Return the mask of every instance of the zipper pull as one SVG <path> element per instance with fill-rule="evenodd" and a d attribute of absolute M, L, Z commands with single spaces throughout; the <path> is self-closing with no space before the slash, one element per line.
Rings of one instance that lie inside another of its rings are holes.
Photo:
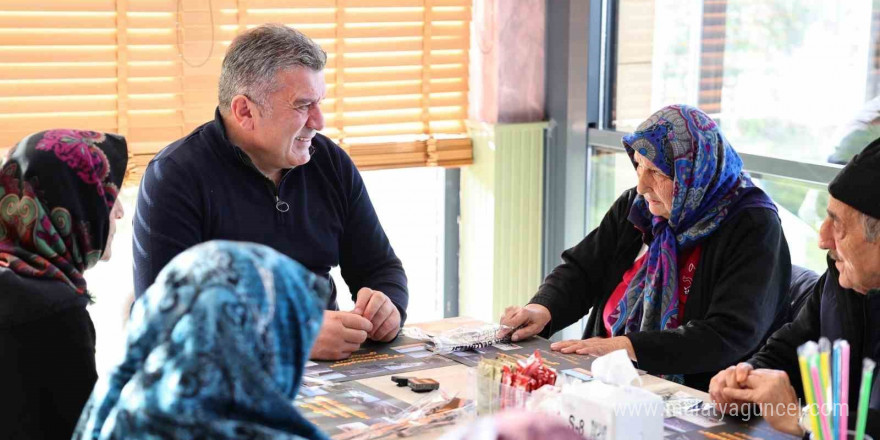
<path fill-rule="evenodd" d="M 290 208 L 288 203 L 279 199 L 277 195 L 275 196 L 276 204 L 275 206 L 277 211 L 284 213 L 288 212 Z"/>

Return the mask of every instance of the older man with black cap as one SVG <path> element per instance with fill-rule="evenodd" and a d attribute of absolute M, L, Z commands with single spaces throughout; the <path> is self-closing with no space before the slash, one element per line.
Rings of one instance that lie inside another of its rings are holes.
<path fill-rule="evenodd" d="M 760 405 L 764 417 L 775 429 L 803 436 L 809 428 L 800 420 L 805 412 L 799 406 L 798 397 L 803 395 L 796 349 L 806 341 L 815 341 L 824 336 L 831 340 L 846 339 L 851 345 L 849 396 L 850 428 L 854 424 L 861 379 L 862 358 L 867 357 L 880 362 L 880 138 L 853 158 L 829 185 L 830 198 L 827 209 L 827 217 L 820 228 L 819 247 L 828 250 L 828 269 L 818 282 L 805 305 L 795 319 L 772 335 L 765 346 L 747 362 L 729 368 L 717 374 L 710 383 L 710 395 L 727 412 L 742 409 L 738 404 L 755 403 Z M 876 439 L 880 434 L 880 382 L 873 381 L 866 431 Z"/>

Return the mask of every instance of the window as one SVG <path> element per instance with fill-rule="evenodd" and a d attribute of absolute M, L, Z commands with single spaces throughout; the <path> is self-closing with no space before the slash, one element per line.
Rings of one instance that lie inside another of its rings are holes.
<path fill-rule="evenodd" d="M 444 230 L 445 172 L 438 168 L 411 168 L 394 170 L 366 171 L 362 175 L 382 225 L 397 256 L 402 262 L 408 278 L 409 302 L 407 313 L 409 322 L 424 322 L 443 318 L 444 280 L 444 257 L 445 241 Z M 338 290 L 338 299 L 341 310 L 351 310 L 353 306 L 350 293 L 337 267 L 331 271 Z"/>
<path fill-rule="evenodd" d="M 607 80 L 612 91 L 611 125 L 590 131 L 591 156 L 588 189 L 588 229 L 594 228 L 621 191 L 635 185 L 635 176 L 620 143 L 621 133 L 631 131 L 657 109 L 669 104 L 682 103 L 698 106 L 714 117 L 743 160 L 755 183 L 764 189 L 777 205 L 794 264 L 824 272 L 826 252 L 817 247 L 818 230 L 828 201 L 827 184 L 840 167 L 821 163 L 844 163 L 880 134 L 880 4 L 870 0 L 831 2 L 819 0 L 622 0 L 616 13 L 616 53 L 614 77 Z"/>
<path fill-rule="evenodd" d="M 44 0 L 35 5 L 29 0 L 2 0 L 0 6 L 0 103 L 5 103 L 0 114 L 0 148 L 7 147 L 31 132 L 49 128 L 68 127 L 120 133 L 128 139 L 134 167 L 133 182 L 156 151 L 213 117 L 221 62 L 230 41 L 242 30 L 267 22 L 286 23 L 308 34 L 327 51 L 325 117 L 325 134 L 339 142 L 362 169 L 433 165 L 458 166 L 472 162 L 472 151 L 466 132 L 470 0 L 388 0 L 377 2 L 361 0 L 314 0 L 307 2 L 272 0 L 235 1 L 231 0 Z"/>
<path fill-rule="evenodd" d="M 614 128 L 629 132 L 655 110 L 667 104 L 682 103 L 698 106 L 715 118 L 737 151 L 823 163 L 833 154 L 838 162 L 844 162 L 860 149 L 861 140 L 853 139 L 853 131 L 873 125 L 869 130 L 880 137 L 880 103 L 865 104 L 880 94 L 878 67 L 880 60 L 880 4 L 871 0 L 832 1 L 818 0 L 655 0 L 623 0 L 620 4 L 618 24 L 617 69 Z"/>

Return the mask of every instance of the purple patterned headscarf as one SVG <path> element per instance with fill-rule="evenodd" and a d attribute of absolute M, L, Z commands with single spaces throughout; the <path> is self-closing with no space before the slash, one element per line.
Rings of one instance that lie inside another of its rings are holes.
<path fill-rule="evenodd" d="M 109 233 L 109 215 L 117 197 L 128 160 L 126 141 L 122 136 L 89 131 L 59 129 L 39 132 L 26 137 L 12 149 L 0 168 L 0 266 L 7 267 L 20 276 L 61 281 L 70 285 L 79 295 L 88 294 L 83 272 L 94 265 L 104 252 Z"/>
<path fill-rule="evenodd" d="M 745 208 L 759 207 L 776 211 L 776 207 L 767 195 L 753 184 L 748 175 L 742 171 L 742 161 L 730 145 L 715 122 L 698 108 L 682 105 L 671 105 L 660 110 L 638 126 L 635 132 L 623 138 L 623 143 L 635 167 L 634 153 L 638 152 L 647 158 L 665 174 L 673 178 L 673 201 L 669 219 L 651 214 L 643 196 L 637 196 L 630 211 L 629 220 L 642 232 L 653 236 L 647 254 L 647 258 L 628 286 L 625 294 L 611 315 L 613 336 L 639 331 L 673 329 L 679 327 L 678 270 L 678 255 L 680 251 L 691 249 L 713 233 L 730 217 Z"/>

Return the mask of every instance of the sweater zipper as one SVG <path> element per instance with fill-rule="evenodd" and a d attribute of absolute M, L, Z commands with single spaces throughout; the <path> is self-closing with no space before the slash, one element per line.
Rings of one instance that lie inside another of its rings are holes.
<path fill-rule="evenodd" d="M 274 199 L 276 210 L 279 214 L 279 218 L 283 218 L 280 214 L 288 212 L 290 208 L 289 204 L 285 201 L 280 199 L 279 188 L 291 170 L 287 170 L 279 181 L 279 184 L 277 185 L 260 171 L 250 160 L 245 160 L 245 158 L 240 155 L 244 154 L 240 150 L 236 148 L 236 152 L 239 156 L 239 159 L 250 169 L 257 173 L 267 184 Z"/>
<path fill-rule="evenodd" d="M 281 218 L 281 214 L 288 212 L 290 208 L 289 204 L 285 201 L 280 198 L 279 189 L 280 186 L 286 176 L 286 173 L 279 182 L 278 186 L 270 179 L 261 173 L 260 174 L 265 181 L 269 188 L 275 203 L 275 208 Z M 260 171 L 255 169 L 258 173 Z"/>
<path fill-rule="evenodd" d="M 277 186 L 270 179 L 270 183 L 272 183 L 276 205 L 276 210 L 280 213 L 285 213 L 289 211 L 290 207 L 288 203 L 280 199 L 279 193 L 280 189 L 289 173 L 293 170 L 291 169 L 284 172 Z"/>

